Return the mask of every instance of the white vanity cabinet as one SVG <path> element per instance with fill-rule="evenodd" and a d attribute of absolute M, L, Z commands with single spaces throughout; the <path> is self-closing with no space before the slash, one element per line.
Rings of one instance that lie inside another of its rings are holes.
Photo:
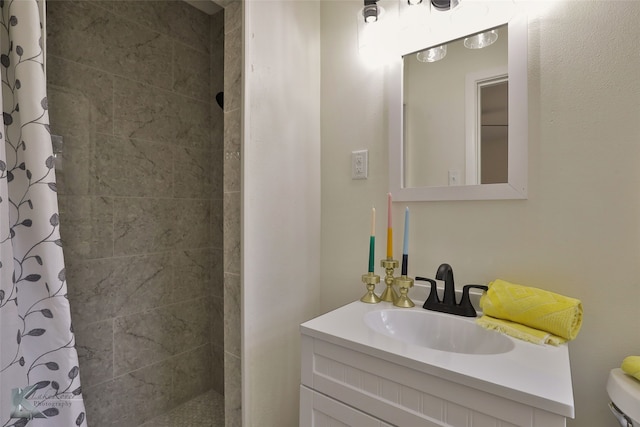
<path fill-rule="evenodd" d="M 391 427 L 392 425 L 384 422 L 338 401 L 310 389 L 305 386 L 301 386 L 300 395 L 301 403 L 300 426 L 329 427 L 340 427 L 344 426 L 361 427 Z"/>
<path fill-rule="evenodd" d="M 301 325 L 300 427 L 348 426 L 467 427 L 565 427 L 566 417 L 573 417 L 573 395 L 571 390 L 570 371 L 556 380 L 569 381 L 569 397 L 565 389 L 559 390 L 543 364 L 550 364 L 549 359 L 542 358 L 530 365 L 530 361 L 522 358 L 516 345 L 510 358 L 498 355 L 463 355 L 412 347 L 371 331 L 359 319 L 365 310 L 376 310 L 375 306 L 362 307 L 354 303 Z M 510 388 L 510 384 L 517 384 L 513 377 L 515 370 L 521 373 L 524 382 L 538 382 L 527 386 Z M 550 349 L 561 364 L 568 363 L 567 349 Z M 537 392 L 546 386 L 541 382 L 548 382 L 549 394 Z M 464 363 L 464 369 L 457 369 L 456 363 Z M 525 346 L 525 350 L 535 351 L 536 347 Z M 499 370 L 503 366 L 503 372 L 485 372 Z M 495 382 L 487 381 L 492 376 Z"/>

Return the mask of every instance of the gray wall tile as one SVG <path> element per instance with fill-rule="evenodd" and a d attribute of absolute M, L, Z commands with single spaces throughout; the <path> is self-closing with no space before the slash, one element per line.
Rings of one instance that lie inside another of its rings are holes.
<path fill-rule="evenodd" d="M 80 196 L 93 195 L 97 195 L 98 182 L 98 178 L 95 173 L 96 163 L 97 160 L 95 156 L 96 146 L 96 134 L 88 127 L 84 131 L 76 133 L 66 133 L 60 132 L 63 137 L 63 152 L 59 154 L 62 167 L 56 166 L 56 176 L 58 187 L 58 194 L 63 195 L 75 195 Z M 62 108 L 59 106 L 53 108 Z"/>
<path fill-rule="evenodd" d="M 117 407 L 116 399 L 122 391 L 117 389 L 115 380 L 111 380 L 94 386 L 83 387 L 82 393 L 83 395 L 88 423 L 93 427 L 111 427 Z M 81 376 L 84 374 L 81 371 Z"/>
<path fill-rule="evenodd" d="M 220 394 L 224 394 L 224 350 L 223 346 L 212 343 L 212 357 L 211 361 L 212 367 L 212 377 L 213 389 Z"/>
<path fill-rule="evenodd" d="M 176 403 L 182 403 L 195 397 L 211 388 L 212 375 L 211 352 L 211 348 L 209 342 L 207 344 L 175 356 L 174 360 L 173 381 L 173 395 Z"/>
<path fill-rule="evenodd" d="M 221 11 L 211 16 L 210 21 L 211 19 L 211 49 L 210 53 L 211 65 L 211 69 L 214 70 L 223 66 L 224 58 L 225 11 L 221 9 Z M 224 90 L 224 77 L 223 73 L 219 73 L 213 72 L 211 76 L 211 83 L 212 91 L 214 94 L 220 91 Z"/>
<path fill-rule="evenodd" d="M 80 328 L 82 324 L 114 318 L 118 283 L 118 267 L 123 265 L 120 259 L 107 258 L 103 259 L 85 261 L 66 259 L 66 272 L 70 305 L 73 320 L 75 326 Z M 82 344 L 80 339 L 77 344 Z M 65 224 L 61 223 L 61 227 Z"/>
<path fill-rule="evenodd" d="M 212 266 L 212 272 L 211 279 L 209 287 L 211 296 L 221 298 L 223 297 L 224 282 L 223 253 L 222 249 L 214 248 L 212 251 L 212 256 L 211 260 Z"/>
<path fill-rule="evenodd" d="M 112 198 L 84 196 L 75 197 L 59 195 L 58 199 L 60 219 L 60 231 L 66 258 L 81 260 L 112 257 L 113 255 L 113 202 Z"/>
<path fill-rule="evenodd" d="M 48 53 L 47 60 L 48 98 L 49 102 L 50 123 L 55 133 L 64 134 L 83 134 L 88 125 L 93 131 L 107 133 L 113 132 L 113 76 L 94 68 L 82 65 Z"/>
<path fill-rule="evenodd" d="M 241 354 L 241 289 L 240 276 L 236 274 L 225 273 L 224 298 L 224 335 L 225 351 L 234 355 L 239 358 Z"/>
<path fill-rule="evenodd" d="M 209 318 L 205 315 L 208 304 L 206 300 L 199 299 L 187 301 L 156 309 L 121 317 L 115 319 L 114 328 L 114 369 L 115 375 L 126 373 L 159 361 L 165 360 L 179 353 L 204 345 L 209 342 Z"/>
<path fill-rule="evenodd" d="M 116 135 L 124 137 L 174 144 L 180 146 L 204 149 L 210 149 L 211 138 L 210 109 L 210 104 L 182 96 L 173 92 L 160 90 L 151 86 L 125 79 L 116 78 L 115 83 L 115 104 L 114 123 Z"/>
<path fill-rule="evenodd" d="M 224 65 L 225 116 L 224 121 L 224 150 L 225 154 L 223 179 L 224 199 L 223 217 L 225 289 L 224 305 L 225 317 L 225 332 L 224 348 L 225 427 L 242 426 L 241 384 L 242 386 L 240 351 L 240 321 L 241 315 L 240 294 L 241 278 L 240 273 L 241 237 L 240 233 L 241 167 L 240 159 L 234 155 L 241 152 L 241 117 L 240 108 L 242 104 L 242 68 L 243 4 L 241 0 L 230 0 L 225 2 L 225 30 Z"/>
<path fill-rule="evenodd" d="M 241 28 L 242 24 L 242 1 L 238 0 L 232 0 L 225 8 L 225 33 L 227 34 L 230 32 Z"/>
<path fill-rule="evenodd" d="M 225 423 L 225 427 L 241 427 L 242 423 L 241 404 L 242 400 L 241 395 L 241 359 L 225 351 Z"/>
<path fill-rule="evenodd" d="M 130 315 L 115 319 L 114 328 L 114 369 L 115 375 L 120 375 L 167 359 L 176 354 L 177 350 L 173 338 L 180 334 L 180 322 L 176 317 L 162 308 Z"/>
<path fill-rule="evenodd" d="M 167 253 L 128 257 L 120 261 L 124 264 L 119 269 L 117 274 L 121 276 L 119 289 L 116 296 L 115 316 L 120 316 L 166 305 L 170 303 L 173 290 L 173 270 L 171 260 L 173 254 Z"/>
<path fill-rule="evenodd" d="M 167 360 L 129 373 L 117 378 L 114 382 L 114 388 L 116 392 L 114 417 L 114 426 L 137 426 L 146 420 L 164 412 L 173 405 L 171 385 L 172 381 L 173 361 Z"/>
<path fill-rule="evenodd" d="M 240 257 L 241 253 L 240 248 L 240 192 L 234 192 L 232 193 L 225 193 L 224 198 L 224 243 L 225 272 L 231 273 L 240 274 Z"/>
<path fill-rule="evenodd" d="M 242 102 L 242 20 L 243 8 L 242 1 L 228 1 L 225 7 L 224 44 L 224 69 L 225 113 L 239 109 Z M 223 233 L 224 271 L 230 274 L 238 273 L 238 292 L 241 281 L 240 272 L 240 257 L 241 253 L 240 236 L 240 206 L 241 192 L 228 193 L 224 189 L 222 229 Z M 237 348 L 241 336 L 240 332 L 231 343 L 224 342 L 224 382 L 225 404 L 225 427 L 242 427 L 242 394 L 241 359 L 226 350 Z M 237 146 L 238 150 L 228 150 L 231 153 L 240 152 L 241 122 L 239 114 L 236 127 L 228 132 L 224 133 L 223 152 L 227 152 L 228 146 Z M 223 188 L 236 188 L 233 178 L 239 176 L 240 162 L 227 161 L 223 161 L 224 168 L 223 177 Z M 224 299 L 225 316 L 232 313 L 240 303 Z M 225 332 L 231 334 L 232 330 L 231 325 L 225 325 Z M 241 308 L 237 308 L 236 315 L 241 318 Z M 230 125 L 224 117 L 225 128 Z M 229 287 L 229 294 L 231 289 L 225 279 L 225 288 Z M 233 142 L 237 139 L 238 145 Z M 241 322 L 238 322 L 237 331 Z M 241 183 L 238 178 L 236 183 Z"/>
<path fill-rule="evenodd" d="M 108 320 L 85 324 L 83 323 L 74 329 L 77 342 L 76 348 L 78 353 L 82 385 L 85 389 L 97 384 L 113 379 L 113 321 L 109 318 Z"/>
<path fill-rule="evenodd" d="M 215 102 L 212 105 L 211 117 L 212 133 L 211 147 L 212 155 L 211 159 L 212 185 L 212 189 L 211 198 L 216 199 L 221 199 L 223 192 L 224 167 L 223 163 L 224 155 L 224 116 L 225 114 L 221 108 Z"/>
<path fill-rule="evenodd" d="M 211 176 L 212 190 L 210 194 L 210 198 L 219 200 L 223 198 L 224 175 L 223 160 L 224 157 L 223 152 L 223 145 L 214 142 L 214 149 L 213 153 L 211 157 L 212 161 L 212 174 Z"/>
<path fill-rule="evenodd" d="M 225 50 L 224 69 L 225 81 L 224 83 L 225 103 L 224 107 L 225 111 L 232 111 L 241 107 L 241 98 L 242 58 L 242 32 L 240 27 L 234 30 L 226 33 L 225 38 Z"/>
<path fill-rule="evenodd" d="M 214 389 L 221 393 L 225 394 L 225 375 L 228 363 L 225 359 L 224 326 L 225 307 L 227 303 L 224 299 L 224 286 L 225 254 L 223 241 L 224 235 L 224 171 L 226 167 L 224 163 L 224 109 L 219 107 L 212 98 L 212 125 L 214 130 L 212 142 L 216 165 L 220 165 L 213 173 L 213 185 L 211 222 L 212 230 L 212 241 L 217 250 L 218 255 L 214 260 L 214 271 L 211 292 L 212 290 L 211 325 L 212 373 Z M 212 49 L 211 58 L 212 70 L 216 67 L 224 67 L 224 21 L 227 10 L 212 17 Z M 225 77 L 221 74 L 212 78 L 212 97 L 218 92 L 226 90 L 225 85 Z M 225 105 L 228 105 L 228 97 L 225 93 Z M 228 399 L 225 395 L 225 406 Z"/>
<path fill-rule="evenodd" d="M 102 70 L 111 74 L 123 76 L 167 89 L 171 87 L 171 47 L 171 39 L 167 36 L 138 25 L 133 22 L 123 20 L 109 11 L 98 7 L 90 2 L 53 1 L 48 4 L 47 43 L 50 54 Z"/>
<path fill-rule="evenodd" d="M 225 134 L 224 145 L 225 156 L 224 163 L 224 191 L 229 192 L 238 192 L 241 188 L 241 162 L 239 156 L 235 153 L 240 153 L 241 149 L 240 141 L 241 121 L 241 111 L 238 109 L 232 111 L 223 113 L 225 122 L 224 129 L 224 136 Z"/>
<path fill-rule="evenodd" d="M 224 343 L 224 301 L 222 297 L 210 297 L 209 313 L 211 317 L 210 341 L 215 345 L 222 346 Z"/>
<path fill-rule="evenodd" d="M 179 42 L 174 42 L 173 47 L 174 51 L 173 58 L 173 90 L 185 96 L 198 99 L 209 104 L 211 102 L 210 95 L 210 56 L 201 52 Z"/>
<path fill-rule="evenodd" d="M 174 178 L 174 197 L 179 198 L 197 198 L 206 199 L 211 198 L 212 190 L 212 163 L 211 159 L 212 155 L 210 151 L 181 147 L 175 147 L 174 164 L 175 171 Z"/>
<path fill-rule="evenodd" d="M 208 36 L 209 30 L 209 16 L 182 1 L 154 1 L 150 0 L 140 1 L 122 1 L 117 8 L 113 8 L 113 0 L 93 2 L 98 6 L 113 13 L 126 21 L 137 24 L 153 31 L 161 33 L 203 52 L 208 53 L 210 49 Z"/>
<path fill-rule="evenodd" d="M 210 338 L 210 318 L 202 313 L 207 313 L 211 305 L 210 301 L 207 297 L 206 299 L 196 299 L 172 305 L 167 307 L 166 311 L 172 315 L 178 322 L 180 333 L 173 338 L 176 349 L 176 353 L 197 347 L 209 342 Z"/>
<path fill-rule="evenodd" d="M 110 258 L 67 263 L 67 280 L 69 284 L 68 290 L 74 322 L 79 324 L 107 319 L 165 305 L 171 301 L 173 274 L 169 253 L 150 255 Z"/>
<path fill-rule="evenodd" d="M 220 199 L 211 199 L 211 220 L 212 246 L 218 248 L 223 249 L 223 243 L 224 233 L 223 229 L 224 219 L 224 204 L 222 196 Z"/>
<path fill-rule="evenodd" d="M 114 212 L 114 255 L 126 255 L 157 252 L 169 250 L 175 247 L 178 240 L 176 229 L 178 203 L 172 199 L 138 198 L 115 199 Z"/>
<path fill-rule="evenodd" d="M 176 206 L 177 215 L 180 219 L 177 224 L 177 239 L 175 247 L 181 249 L 206 247 L 211 245 L 211 205 L 210 200 L 204 199 L 185 199 L 176 201 L 177 207 Z"/>
<path fill-rule="evenodd" d="M 167 144 L 161 144 L 153 142 L 122 138 L 98 134 L 96 138 L 95 174 L 97 182 L 96 193 L 102 195 L 142 197 L 165 197 L 172 192 L 174 172 L 174 146 Z"/>
<path fill-rule="evenodd" d="M 172 260 L 174 266 L 173 295 L 172 299 L 174 303 L 199 297 L 210 296 L 210 290 L 213 266 L 211 262 L 214 250 L 209 248 L 195 249 L 174 252 Z"/>

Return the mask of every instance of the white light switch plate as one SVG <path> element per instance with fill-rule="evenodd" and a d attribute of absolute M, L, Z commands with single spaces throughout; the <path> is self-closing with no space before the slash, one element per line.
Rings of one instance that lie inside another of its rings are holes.
<path fill-rule="evenodd" d="M 460 172 L 457 170 L 449 170 L 448 173 L 448 178 L 449 186 L 455 186 L 460 185 Z"/>

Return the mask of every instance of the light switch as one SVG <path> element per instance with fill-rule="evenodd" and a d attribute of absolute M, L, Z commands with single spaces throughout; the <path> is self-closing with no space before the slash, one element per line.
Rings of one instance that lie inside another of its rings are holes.
<path fill-rule="evenodd" d="M 455 186 L 460 185 L 460 172 L 457 170 L 449 170 L 448 173 L 448 178 L 449 186 Z"/>

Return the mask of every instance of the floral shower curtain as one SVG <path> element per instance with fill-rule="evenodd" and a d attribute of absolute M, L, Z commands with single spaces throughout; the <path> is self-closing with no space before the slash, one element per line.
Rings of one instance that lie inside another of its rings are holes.
<path fill-rule="evenodd" d="M 64 263 L 60 239 L 54 161 L 49 130 L 44 67 L 43 35 L 44 0 L 0 0 L 0 58 L 2 110 L 4 124 L 0 132 L 0 426 L 60 427 L 87 426 L 82 398 L 75 343 L 67 297 Z"/>

